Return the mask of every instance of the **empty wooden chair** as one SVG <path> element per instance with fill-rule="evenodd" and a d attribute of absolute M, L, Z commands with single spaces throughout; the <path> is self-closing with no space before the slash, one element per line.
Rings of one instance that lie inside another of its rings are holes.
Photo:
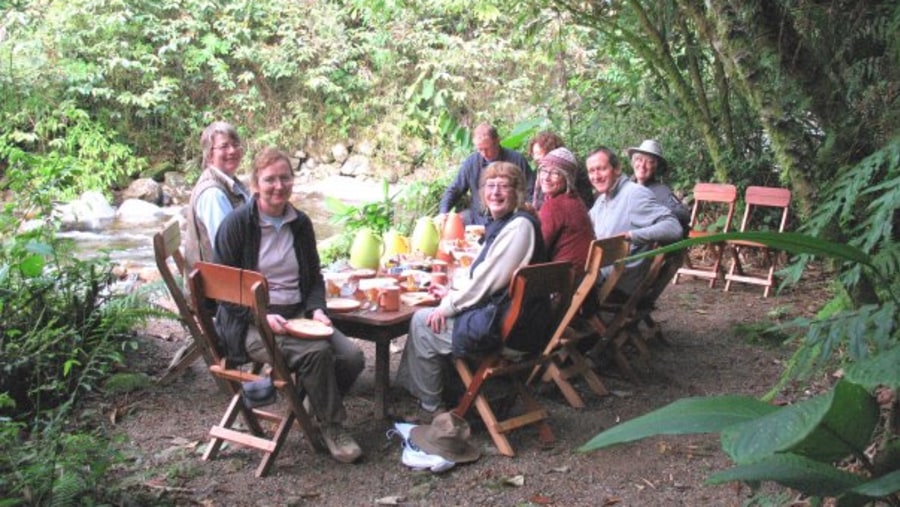
<path fill-rule="evenodd" d="M 451 411 L 462 418 L 474 405 L 500 453 L 510 457 L 516 455 L 506 435 L 514 429 L 533 424 L 537 424 L 541 441 L 546 444 L 552 443 L 554 439 L 552 431 L 546 420 L 549 414 L 531 394 L 520 377 L 529 372 L 540 359 L 534 358 L 524 360 L 509 354 L 504 350 L 473 359 L 477 364 L 473 372 L 468 363 L 469 358 L 455 358 L 453 363 L 466 389 L 458 405 Z M 511 305 L 501 324 L 500 337 L 505 344 L 516 330 L 516 324 L 528 308 L 532 307 L 534 301 L 548 301 L 545 308 L 553 330 L 570 304 L 572 284 L 572 268 L 569 262 L 552 262 L 521 267 L 517 270 L 510 284 Z M 501 421 L 482 392 L 482 388 L 488 379 L 505 376 L 513 385 L 525 408 L 525 413 Z"/>
<path fill-rule="evenodd" d="M 728 272 L 725 276 L 725 291 L 729 290 L 732 282 L 739 282 L 764 286 L 764 297 L 768 297 L 774 282 L 774 274 L 777 262 L 777 258 L 772 249 L 761 243 L 744 240 L 732 240 L 725 242 L 732 261 Z M 775 209 L 780 213 L 778 232 L 784 232 L 787 221 L 791 199 L 791 191 L 785 188 L 754 186 L 749 186 L 745 193 L 745 209 L 740 228 L 742 232 L 750 230 L 751 219 L 754 213 L 762 208 Z M 764 272 L 755 274 L 746 269 L 744 264 L 741 260 L 741 255 L 753 250 L 761 252 L 764 256 L 767 268 Z"/>
<path fill-rule="evenodd" d="M 226 440 L 263 452 L 263 458 L 256 470 L 256 477 L 266 476 L 276 458 L 294 422 L 298 422 L 312 449 L 325 450 L 319 434 L 303 406 L 300 391 L 285 362 L 266 319 L 266 309 L 268 305 L 268 288 L 266 279 L 261 273 L 198 261 L 189 277 L 190 288 L 206 347 L 215 360 L 208 370 L 215 377 L 225 381 L 232 396 L 220 421 L 209 430 L 210 441 L 203 455 L 204 460 L 214 459 Z M 252 313 L 267 351 L 272 360 L 270 375 L 272 383 L 282 399 L 282 411 L 277 413 L 246 406 L 241 383 L 263 379 L 261 375 L 243 370 L 226 362 L 212 317 L 207 310 L 211 301 L 240 305 L 248 308 Z M 245 430 L 235 426 L 238 415 L 242 415 L 246 425 Z M 263 426 L 264 422 L 274 424 L 274 430 L 267 431 Z"/>
<path fill-rule="evenodd" d="M 732 223 L 738 194 L 736 186 L 729 184 L 703 183 L 697 183 L 693 190 L 693 201 L 688 237 L 693 238 L 705 236 L 712 233 L 707 229 L 710 224 L 721 225 L 722 229 L 714 232 L 729 232 Z M 673 279 L 673 283 L 677 283 L 680 275 L 688 275 L 703 278 L 708 278 L 710 287 L 714 287 L 717 280 L 721 274 L 721 260 L 723 249 L 723 244 L 711 244 L 712 257 L 710 265 L 694 266 L 688 254 L 684 259 L 684 266 L 678 270 Z"/>
<path fill-rule="evenodd" d="M 606 396 L 608 392 L 597 374 L 579 349 L 579 341 L 585 336 L 571 326 L 577 321 L 583 321 L 587 324 L 599 318 L 592 310 L 581 312 L 586 303 L 591 307 L 589 298 L 595 298 L 598 290 L 596 284 L 602 268 L 611 266 L 628 255 L 629 246 L 623 235 L 592 241 L 586 263 L 584 276 L 574 292 L 569 306 L 543 352 L 545 358 L 542 364 L 536 365 L 527 382 L 529 385 L 539 374 L 544 382 L 554 382 L 570 405 L 575 408 L 581 408 L 585 406 L 583 399 L 571 383 L 570 379 L 582 377 L 593 392 L 599 396 Z M 605 300 L 617 283 L 624 266 L 620 265 L 615 267 L 599 289 L 600 298 Z M 592 330 L 601 327 L 598 321 L 587 327 Z"/>
<path fill-rule="evenodd" d="M 183 290 L 183 287 L 175 273 L 184 273 L 184 258 L 180 248 L 180 224 L 177 218 L 173 218 L 164 225 L 163 229 L 156 233 L 153 238 L 154 252 L 156 265 L 163 281 L 178 312 L 182 324 L 188 332 L 189 343 L 181 350 L 181 357 L 176 357 L 165 373 L 160 379 L 160 383 L 168 383 L 186 369 L 198 358 L 203 356 L 208 366 L 214 364 L 214 359 L 201 344 L 202 334 L 197 320 L 197 316 L 191 307 Z M 170 262 L 174 264 L 176 272 L 173 272 Z M 220 388 L 225 389 L 225 385 L 220 382 Z"/>

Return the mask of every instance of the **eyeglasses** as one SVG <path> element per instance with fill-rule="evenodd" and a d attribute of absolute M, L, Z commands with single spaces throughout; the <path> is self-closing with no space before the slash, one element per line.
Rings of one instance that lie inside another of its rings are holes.
<path fill-rule="evenodd" d="M 492 183 L 488 183 L 490 184 L 485 184 L 483 188 L 488 192 L 493 192 L 499 190 L 504 193 L 509 191 L 513 188 L 510 184 L 504 183 L 498 183 L 500 184 Z"/>
<path fill-rule="evenodd" d="M 293 175 L 287 174 L 276 176 L 269 176 L 259 179 L 262 183 L 269 186 L 273 185 L 277 182 L 279 182 L 286 186 L 293 183 Z"/>
<path fill-rule="evenodd" d="M 541 176 L 550 179 L 557 179 L 563 176 L 559 171 L 551 169 L 541 169 L 539 173 Z"/>
<path fill-rule="evenodd" d="M 234 149 L 235 150 L 239 150 L 243 147 L 238 143 L 223 143 L 218 145 L 215 145 L 211 148 L 214 150 L 220 150 L 224 151 L 229 149 L 230 148 Z"/>

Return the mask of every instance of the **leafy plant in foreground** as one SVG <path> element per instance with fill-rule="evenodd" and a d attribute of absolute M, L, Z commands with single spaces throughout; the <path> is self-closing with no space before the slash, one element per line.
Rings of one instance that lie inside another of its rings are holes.
<path fill-rule="evenodd" d="M 889 297 L 853 326 L 840 328 L 837 333 L 857 350 L 857 360 L 845 368 L 843 377 L 829 391 L 788 406 L 778 407 L 752 397 L 731 395 L 683 399 L 598 434 L 578 450 L 585 452 L 661 434 L 719 433 L 722 447 L 737 466 L 713 474 L 708 481 L 715 484 L 731 481 L 743 481 L 752 485 L 764 481 L 772 481 L 818 499 L 835 497 L 840 505 L 861 505 L 880 499 L 895 505 L 900 504 L 900 441 L 895 420 L 898 404 L 896 397 L 889 404 L 886 418 L 880 418 L 879 401 L 872 393 L 878 390 L 891 389 L 895 395 L 900 386 L 900 343 L 897 321 L 898 298 L 890 289 L 890 282 L 876 268 L 869 256 L 853 246 L 833 243 L 796 233 L 729 233 L 680 242 L 642 255 L 651 255 L 699 244 L 739 238 L 755 241 L 796 254 L 824 255 L 861 266 L 884 286 Z M 873 327 L 880 330 L 875 345 L 869 339 Z M 845 466 L 850 460 L 861 465 L 858 473 Z"/>
<path fill-rule="evenodd" d="M 22 208 L 32 210 L 37 216 L 50 217 L 49 193 L 33 186 L 34 180 L 28 175 L 41 170 L 50 158 L 16 152 L 9 159 L 4 187 L 25 199 L 21 202 L 7 204 L 0 212 L 0 347 L 0 487 L 0 505 L 81 505 L 88 492 L 95 498 L 102 497 L 104 473 L 115 459 L 101 435 L 83 431 L 74 424 L 74 411 L 86 394 L 99 390 L 112 369 L 123 362 L 123 351 L 136 345 L 131 331 L 153 312 L 139 293 L 121 294 L 112 289 L 111 265 L 102 257 L 88 261 L 78 260 L 67 243 L 57 238 L 55 222 L 49 218 L 30 228 L 23 228 Z"/>

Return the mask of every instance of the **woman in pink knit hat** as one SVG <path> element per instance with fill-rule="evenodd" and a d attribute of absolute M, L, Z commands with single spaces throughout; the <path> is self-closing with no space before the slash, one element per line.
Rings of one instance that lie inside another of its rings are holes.
<path fill-rule="evenodd" d="M 575 156 L 567 148 L 561 147 L 549 152 L 541 158 L 538 180 L 544 200 L 539 212 L 544 243 L 551 261 L 570 261 L 579 279 L 584 273 L 585 263 L 594 234 L 587 208 L 577 192 L 576 183 L 576 175 L 579 167 Z"/>

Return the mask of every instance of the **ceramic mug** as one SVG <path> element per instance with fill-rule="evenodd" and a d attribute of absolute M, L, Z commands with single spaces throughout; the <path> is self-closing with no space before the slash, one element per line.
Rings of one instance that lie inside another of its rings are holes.
<path fill-rule="evenodd" d="M 399 310 L 400 304 L 400 287 L 395 285 L 391 285 L 387 286 L 381 287 L 378 290 L 378 306 L 384 311 L 395 311 Z"/>

